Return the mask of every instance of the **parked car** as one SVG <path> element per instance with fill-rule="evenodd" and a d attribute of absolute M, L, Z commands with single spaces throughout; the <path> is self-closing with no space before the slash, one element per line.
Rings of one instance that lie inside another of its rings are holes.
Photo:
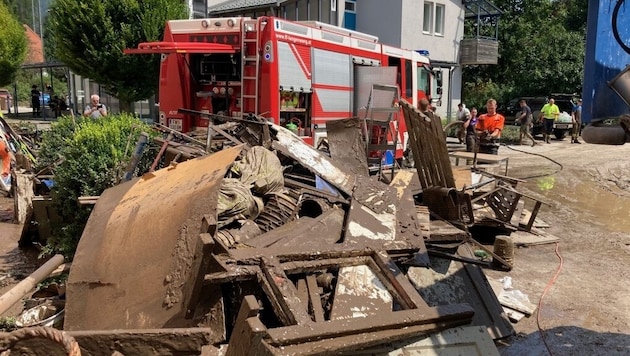
<path fill-rule="evenodd" d="M 499 109 L 499 111 L 505 118 L 505 123 L 508 125 L 520 125 L 516 120 L 521 110 L 519 103 L 521 99 L 525 99 L 527 104 L 533 112 L 534 124 L 532 130 L 532 135 L 536 136 L 542 133 L 542 123 L 538 121 L 542 107 L 549 101 L 546 97 L 520 97 L 510 100 L 506 106 Z M 552 96 L 559 108 L 561 113 L 571 114 L 573 108 L 572 95 L 561 94 Z M 554 129 L 553 134 L 558 139 L 562 139 L 572 130 L 573 126 L 572 121 L 564 122 L 566 121 L 557 120 L 554 124 Z"/>

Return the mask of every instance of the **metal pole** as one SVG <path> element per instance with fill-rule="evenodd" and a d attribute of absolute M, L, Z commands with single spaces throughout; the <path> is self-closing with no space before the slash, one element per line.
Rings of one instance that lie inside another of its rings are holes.
<path fill-rule="evenodd" d="M 41 0 L 38 0 L 38 9 L 39 17 L 38 15 L 39 21 L 39 35 L 43 42 L 43 28 L 42 19 L 41 4 Z"/>
<path fill-rule="evenodd" d="M 35 15 L 34 0 L 31 0 L 32 19 L 32 28 L 35 32 L 36 27 L 35 26 Z"/>

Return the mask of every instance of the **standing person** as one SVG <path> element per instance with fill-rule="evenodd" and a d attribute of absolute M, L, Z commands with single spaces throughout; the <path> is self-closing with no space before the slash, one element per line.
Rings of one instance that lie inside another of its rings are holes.
<path fill-rule="evenodd" d="M 458 105 L 458 109 L 456 113 L 456 120 L 461 122 L 465 122 L 466 121 L 470 118 L 471 114 L 469 110 L 464 103 L 459 103 Z M 459 130 L 457 133 L 457 137 L 459 141 L 460 144 L 464 142 L 465 130 Z"/>
<path fill-rule="evenodd" d="M 496 112 L 497 106 L 496 100 L 491 98 L 487 101 L 486 105 L 487 113 L 480 115 L 477 123 L 475 129 L 480 138 L 479 147 L 479 153 L 498 154 L 499 142 L 498 142 L 505 124 L 505 120 L 504 116 Z"/>
<path fill-rule="evenodd" d="M 522 146 L 523 142 L 523 138 L 526 137 L 532 141 L 531 146 L 533 147 L 536 143 L 536 142 L 531 134 L 531 128 L 533 125 L 533 120 L 531 108 L 527 105 L 526 100 L 522 99 L 518 102 L 521 108 L 521 111 L 517 119 L 520 124 L 519 142 Z"/>
<path fill-rule="evenodd" d="M 435 113 L 431 104 L 428 99 L 424 98 L 422 98 L 421 100 L 420 98 L 418 105 L 419 111 L 425 115 L 426 116 L 433 120 L 439 120 L 441 123 L 441 118 L 436 114 Z"/>
<path fill-rule="evenodd" d="M 550 98 L 548 103 L 543 106 L 541 110 L 541 114 L 543 121 L 544 139 L 546 143 L 550 143 L 550 137 L 553 131 L 553 125 L 560 115 L 560 111 L 553 98 Z"/>
<path fill-rule="evenodd" d="M 578 141 L 579 134 L 580 136 L 581 124 L 582 103 L 582 99 L 578 99 L 577 104 L 573 106 L 572 115 L 573 128 L 572 135 L 572 140 L 571 142 L 576 144 L 580 144 L 582 143 Z"/>
<path fill-rule="evenodd" d="M 31 100 L 33 112 L 33 116 L 40 116 L 40 112 L 41 108 L 40 99 L 41 94 L 39 90 L 37 88 L 39 87 L 36 85 L 32 85 L 31 96 Z"/>
<path fill-rule="evenodd" d="M 476 141 L 475 127 L 478 121 L 477 111 L 476 107 L 472 107 L 470 111 L 470 115 L 468 119 L 464 123 L 464 127 L 466 134 L 466 152 L 473 152 Z"/>
<path fill-rule="evenodd" d="M 83 116 L 90 117 L 96 119 L 101 118 L 107 116 L 107 110 L 105 105 L 100 103 L 100 97 L 97 94 L 91 95 L 91 101 L 90 105 L 87 105 L 84 111 Z"/>

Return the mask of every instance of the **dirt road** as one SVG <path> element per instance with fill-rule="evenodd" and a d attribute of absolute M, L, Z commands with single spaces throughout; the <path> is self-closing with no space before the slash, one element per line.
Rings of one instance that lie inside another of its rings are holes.
<path fill-rule="evenodd" d="M 525 154 L 502 146 L 499 153 L 510 157 L 510 176 L 524 178 L 548 174 L 552 175 L 529 179 L 521 189 L 551 204 L 541 210 L 539 217 L 550 225 L 549 232 L 560 238 L 560 243 L 517 249 L 515 253 L 515 268 L 508 274 L 488 270 L 487 276 L 498 278 L 508 275 L 512 277 L 514 287 L 528 295 L 531 302 L 537 304 L 548 285 L 552 284 L 543 300 L 539 318 L 536 314 L 515 324 L 517 336 L 503 342 L 506 346 L 500 348 L 502 355 L 544 355 L 548 354 L 537 325 L 537 320 L 553 355 L 630 355 L 630 286 L 626 279 L 630 264 L 630 145 L 612 146 L 572 144 L 566 139 L 532 147 L 512 146 L 516 149 L 546 156 L 557 163 L 542 157 Z"/>
<path fill-rule="evenodd" d="M 515 253 L 515 268 L 509 273 L 487 270 L 487 275 L 492 278 L 512 277 L 513 287 L 527 294 L 532 303 L 537 304 L 547 286 L 551 284 L 543 300 L 539 319 L 535 314 L 514 325 L 519 335 L 499 342 L 502 355 L 544 355 L 548 353 L 538 328 L 538 322 L 553 355 L 630 355 L 630 285 L 625 278 L 630 268 L 630 162 L 630 145 L 617 146 L 579 145 L 571 144 L 567 139 L 533 147 L 513 146 L 516 149 L 545 156 L 550 159 L 501 147 L 499 154 L 509 156 L 509 176 L 528 179 L 519 189 L 551 204 L 543 207 L 538 216 L 550 225 L 549 232 L 560 238 L 560 243 L 517 249 Z M 1 244 L 0 274 L 6 274 L 19 263 L 23 265 L 24 260 L 16 248 L 17 239 L 7 239 L 6 231 L 0 223 Z M 11 206 L 6 198 L 0 198 L 0 214 Z"/>

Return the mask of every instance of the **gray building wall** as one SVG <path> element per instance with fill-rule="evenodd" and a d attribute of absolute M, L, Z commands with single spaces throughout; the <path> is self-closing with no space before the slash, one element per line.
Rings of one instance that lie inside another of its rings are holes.
<path fill-rule="evenodd" d="M 357 19 L 357 25 L 356 30 L 362 32 L 378 36 L 381 42 L 392 46 L 401 47 L 402 39 L 402 8 L 403 0 L 390 0 L 386 1 L 378 0 L 358 0 L 356 5 Z"/>

